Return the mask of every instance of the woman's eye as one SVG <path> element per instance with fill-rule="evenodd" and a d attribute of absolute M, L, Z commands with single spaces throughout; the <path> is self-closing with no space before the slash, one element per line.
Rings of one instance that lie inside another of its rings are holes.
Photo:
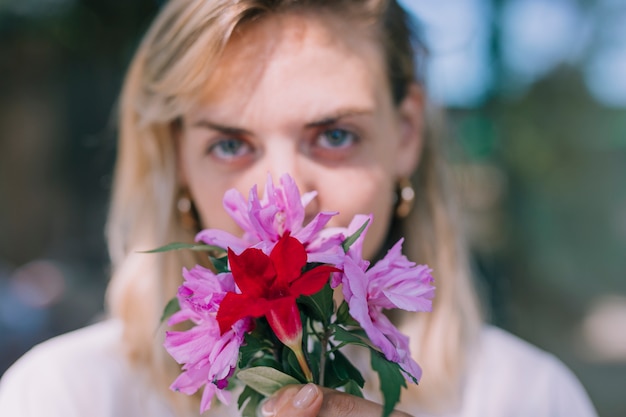
<path fill-rule="evenodd" d="M 344 149 L 349 147 L 355 143 L 357 139 L 356 135 L 349 131 L 342 129 L 337 128 L 331 129 L 325 131 L 320 134 L 317 140 L 317 146 L 327 149 Z"/>
<path fill-rule="evenodd" d="M 228 160 L 240 157 L 245 155 L 251 151 L 250 145 L 244 140 L 236 138 L 228 138 L 226 139 L 222 139 L 212 144 L 209 148 L 208 153 L 218 159 Z"/>

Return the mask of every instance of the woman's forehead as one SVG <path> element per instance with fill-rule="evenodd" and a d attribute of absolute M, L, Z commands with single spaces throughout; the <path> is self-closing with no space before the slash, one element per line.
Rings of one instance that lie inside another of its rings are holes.
<path fill-rule="evenodd" d="M 375 40 L 375 36 L 370 36 L 374 31 L 372 26 L 355 18 L 345 18 L 324 10 L 315 11 L 304 10 L 298 11 L 265 14 L 256 19 L 242 23 L 237 26 L 229 40 L 226 49 L 233 44 L 241 48 L 241 43 L 248 44 L 253 40 L 262 41 L 270 49 L 279 44 L 288 44 L 296 46 L 303 42 L 312 41 L 322 45 L 343 45 L 350 49 L 367 47 L 375 49 L 379 46 Z"/>
<path fill-rule="evenodd" d="M 348 49 L 340 42 L 330 41 L 325 34 L 317 33 L 317 29 L 310 27 L 300 30 L 296 25 L 278 33 L 285 33 L 284 37 L 267 41 L 260 36 L 250 36 L 249 42 L 230 45 L 231 50 L 224 56 L 215 73 L 209 80 L 196 108 L 187 115 L 191 118 L 205 118 L 237 126 L 241 125 L 263 129 L 314 121 L 323 116 L 349 109 L 373 109 L 377 107 L 386 87 L 386 79 L 374 70 L 376 57 L 371 54 L 362 55 Z"/>
<path fill-rule="evenodd" d="M 381 49 L 371 36 L 356 33 L 360 31 L 365 32 L 365 28 L 355 28 L 351 30 L 341 26 L 336 17 L 327 18 L 317 14 L 282 14 L 265 18 L 240 28 L 227 45 L 204 89 L 200 102 L 221 101 L 232 96 L 235 91 L 242 96 L 251 95 L 261 89 L 270 94 L 286 89 L 304 93 L 311 88 L 326 88 L 339 83 L 337 88 L 348 87 L 372 88 L 374 84 L 386 84 L 386 79 Z"/>

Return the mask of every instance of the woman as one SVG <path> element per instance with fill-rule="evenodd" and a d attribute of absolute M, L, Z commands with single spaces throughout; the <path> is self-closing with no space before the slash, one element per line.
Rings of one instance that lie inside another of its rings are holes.
<path fill-rule="evenodd" d="M 483 326 L 446 186 L 444 168 L 438 157 L 435 138 L 424 134 L 424 100 L 416 69 L 424 59 L 422 49 L 413 41 L 405 13 L 393 0 L 174 0 L 165 6 L 142 42 L 131 65 L 121 96 L 119 153 L 107 232 L 114 274 L 107 295 L 111 320 L 37 346 L 11 369 L 0 387 L 0 413 L 15 416 L 45 415 L 74 416 L 197 415 L 198 401 L 166 390 L 180 370 L 162 350 L 164 328 L 159 326 L 160 313 L 181 282 L 180 269 L 204 261 L 182 251 L 155 256 L 137 253 L 174 241 L 191 241 L 201 228 L 219 228 L 237 234 L 237 227 L 221 207 L 221 196 L 231 187 L 245 193 L 254 183 L 263 183 L 269 171 L 275 178 L 289 172 L 303 192 L 317 190 L 318 196 L 307 208 L 313 213 L 321 210 L 340 211 L 330 226 L 345 226 L 356 213 L 374 213 L 363 256 L 376 257 L 401 235 L 406 237 L 405 251 L 411 259 L 429 264 L 435 271 L 437 290 L 433 313 L 397 317 L 398 325 L 410 336 L 417 361 L 424 366 L 424 377 L 419 387 L 407 389 L 398 408 L 412 415 L 479 416 L 591 416 L 595 413 L 579 383 L 556 359 L 501 331 Z M 379 399 L 366 400 L 311 385 L 286 388 L 263 404 L 262 415 L 291 416 L 380 416 Z M 236 407 L 212 407 L 208 415 L 236 415 Z"/>

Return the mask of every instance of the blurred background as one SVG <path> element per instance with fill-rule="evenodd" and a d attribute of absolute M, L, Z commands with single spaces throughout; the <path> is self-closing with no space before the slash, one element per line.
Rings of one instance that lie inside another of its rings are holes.
<path fill-rule="evenodd" d="M 491 321 L 557 355 L 577 374 L 603 417 L 626 416 L 626 135 L 626 0 L 401 0 L 421 21 L 422 34 L 430 51 L 430 60 L 425 68 L 427 89 L 433 104 L 446 110 L 446 133 L 451 140 L 450 154 L 459 183 L 477 279 Z M 115 151 L 115 103 L 130 56 L 161 2 L 153 0 L 0 0 L 0 374 L 33 344 L 97 320 L 102 315 L 108 265 L 103 233 Z"/>

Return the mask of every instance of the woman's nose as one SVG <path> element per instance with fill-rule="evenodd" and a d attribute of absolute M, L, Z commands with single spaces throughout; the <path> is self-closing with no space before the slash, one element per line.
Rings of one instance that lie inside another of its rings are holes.
<path fill-rule="evenodd" d="M 307 159 L 305 155 L 296 148 L 292 142 L 282 143 L 278 142 L 272 147 L 267 146 L 264 158 L 264 164 L 265 174 L 269 173 L 273 179 L 274 183 L 278 183 L 281 177 L 285 174 L 291 176 L 297 185 L 301 195 L 308 192 L 317 191 L 314 187 L 315 181 L 315 169 L 312 163 Z M 318 211 L 319 205 L 319 195 L 308 204 L 305 210 L 305 218 L 310 219 Z"/>
<path fill-rule="evenodd" d="M 276 183 L 283 174 L 288 174 L 297 181 L 298 172 L 297 165 L 297 160 L 298 158 L 297 151 L 293 145 L 285 141 L 277 141 L 277 143 L 272 146 L 267 146 L 264 157 L 264 167 L 267 173 L 270 173 Z"/>

